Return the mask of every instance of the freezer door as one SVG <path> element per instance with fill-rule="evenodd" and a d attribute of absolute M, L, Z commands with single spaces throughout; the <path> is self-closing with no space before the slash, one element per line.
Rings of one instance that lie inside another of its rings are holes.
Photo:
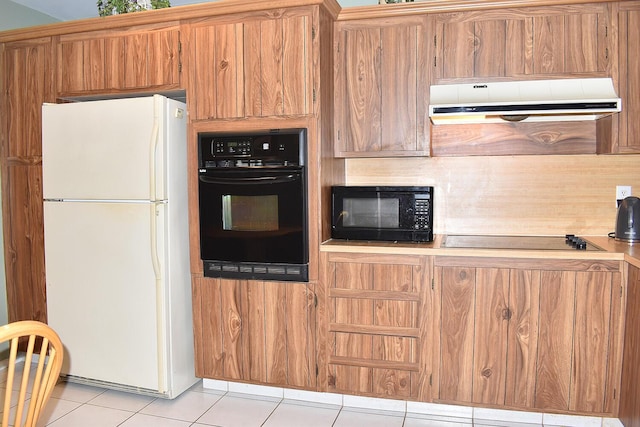
<path fill-rule="evenodd" d="M 186 112 L 169 111 L 169 105 L 185 108 L 185 104 L 170 100 L 158 94 L 151 97 L 119 99 L 61 104 L 43 104 L 43 129 L 42 157 L 43 165 L 43 194 L 45 199 L 140 200 L 163 200 L 167 198 L 165 188 L 167 143 L 184 145 L 186 138 Z M 168 129 L 173 129 L 171 136 L 174 140 L 168 141 Z M 182 125 L 177 127 L 169 122 L 177 122 Z"/>
<path fill-rule="evenodd" d="M 150 248 L 154 235 L 150 218 L 152 208 L 158 220 L 158 230 L 165 228 L 165 205 L 143 203 L 44 202 L 47 306 L 49 323 L 59 334 L 65 346 L 64 374 L 163 392 L 166 388 L 166 298 L 162 270 L 164 266 L 164 233 L 157 234 L 157 262 L 162 273 L 158 276 L 154 270 L 153 252 Z"/>

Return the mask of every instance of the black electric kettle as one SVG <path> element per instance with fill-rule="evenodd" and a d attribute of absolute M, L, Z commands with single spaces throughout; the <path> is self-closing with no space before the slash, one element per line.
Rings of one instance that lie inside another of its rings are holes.
<path fill-rule="evenodd" d="M 618 207 L 616 223 L 615 239 L 620 241 L 633 242 L 640 242 L 640 199 L 637 197 L 631 196 L 625 198 Z"/>

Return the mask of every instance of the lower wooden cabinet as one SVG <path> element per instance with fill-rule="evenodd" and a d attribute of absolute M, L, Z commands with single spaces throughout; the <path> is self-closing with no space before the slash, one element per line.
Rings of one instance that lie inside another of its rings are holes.
<path fill-rule="evenodd" d="M 619 417 L 625 427 L 640 427 L 640 268 L 630 265 L 628 270 L 627 291 L 627 303 L 625 319 L 625 335 L 621 390 L 621 397 Z"/>
<path fill-rule="evenodd" d="M 430 400 L 430 347 L 433 331 L 432 290 L 430 284 L 430 258 L 418 256 L 405 256 L 370 254 L 323 253 L 324 316 L 318 343 L 325 346 L 320 352 L 320 368 L 319 387 L 325 391 L 404 399 Z"/>
<path fill-rule="evenodd" d="M 193 305 L 196 361 L 196 375 L 205 378 L 248 382 L 308 389 L 316 389 L 315 342 L 315 302 L 314 285 L 310 283 L 276 282 L 195 278 L 193 282 Z"/>
<path fill-rule="evenodd" d="M 627 407 L 633 399 L 621 380 L 626 296 L 622 261 L 434 256 L 342 251 L 321 251 L 321 280 L 320 284 L 195 278 L 193 282 L 194 320 L 197 375 L 201 377 L 386 398 L 536 411 L 618 417 L 621 396 L 627 396 Z M 640 276 L 636 269 L 629 272 L 630 283 Z"/>
<path fill-rule="evenodd" d="M 435 285 L 441 296 L 439 381 L 438 401 L 503 406 L 523 409 L 609 415 L 617 416 L 620 382 L 623 321 L 622 316 L 623 287 L 620 261 L 562 260 L 531 260 L 482 258 L 436 257 L 434 271 Z"/>

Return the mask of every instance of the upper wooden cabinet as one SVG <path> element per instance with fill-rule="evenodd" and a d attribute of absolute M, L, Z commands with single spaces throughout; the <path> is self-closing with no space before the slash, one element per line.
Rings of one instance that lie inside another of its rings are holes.
<path fill-rule="evenodd" d="M 623 322 L 622 311 L 623 291 L 621 265 L 617 262 L 547 260 L 542 264 L 535 260 L 435 257 L 435 275 L 436 289 L 441 291 L 441 350 L 439 376 L 439 400 L 449 402 L 468 402 L 540 410 L 617 415 L 619 397 Z"/>
<path fill-rule="evenodd" d="M 464 78 L 477 79 L 512 77 L 554 77 L 566 75 L 609 76 L 612 63 L 611 58 L 615 44 L 611 37 L 613 21 L 610 3 L 598 3 L 537 8 L 526 8 L 434 14 L 436 31 L 433 82 Z"/>
<path fill-rule="evenodd" d="M 5 137 L 3 143 L 3 157 L 12 160 L 21 159 L 28 163 L 40 163 L 41 149 L 41 107 L 43 102 L 51 102 L 53 98 L 53 80 L 51 71 L 52 63 L 52 43 L 50 37 L 22 42 L 9 43 L 4 46 L 4 69 L 0 75 L 3 79 L 2 104 L 3 133 Z"/>
<path fill-rule="evenodd" d="M 186 46 L 190 60 L 190 81 L 188 99 L 195 119 L 209 119 L 307 115 L 313 113 L 313 98 L 312 41 L 316 33 L 312 8 L 303 7 L 252 13 L 247 15 L 219 18 L 195 22 L 190 25 L 190 39 Z"/>
<path fill-rule="evenodd" d="M 165 90 L 178 89 L 180 85 L 180 33 L 177 26 L 164 26 L 159 28 L 155 27 L 142 27 L 124 31 L 71 34 L 60 37 L 57 53 L 57 58 L 59 69 L 57 84 L 58 91 L 61 96 L 80 95 L 96 93 L 102 94 L 118 91 L 145 90 Z"/>
<path fill-rule="evenodd" d="M 528 7 L 433 14 L 435 32 L 432 83 L 439 84 L 470 82 L 589 77 L 613 77 L 616 82 L 617 68 L 616 3 L 591 3 L 542 7 Z M 435 156 L 496 155 L 576 154 L 591 154 L 608 151 L 602 147 L 615 138 L 615 128 L 610 117 L 597 121 L 565 121 L 561 122 L 476 124 L 463 126 L 447 125 L 432 126 L 431 152 Z"/>
<path fill-rule="evenodd" d="M 372 157 L 429 155 L 429 121 L 427 115 L 429 94 L 427 57 L 427 16 L 399 17 L 337 22 L 334 36 L 335 66 L 335 112 L 334 116 L 336 151 L 336 157 Z"/>
<path fill-rule="evenodd" d="M 607 147 L 607 152 L 632 153 L 640 153 L 640 121 L 636 119 L 640 113 L 640 72 L 640 57 L 637 52 L 640 44 L 640 2 L 620 2 L 619 25 L 619 54 L 620 66 L 619 95 L 622 99 L 622 111 L 619 115 L 619 138 L 617 146 Z"/>

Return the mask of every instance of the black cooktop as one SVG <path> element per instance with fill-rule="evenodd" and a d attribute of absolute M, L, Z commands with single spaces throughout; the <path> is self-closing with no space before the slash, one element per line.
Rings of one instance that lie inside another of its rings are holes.
<path fill-rule="evenodd" d="M 574 235 L 558 236 L 510 236 L 488 235 L 446 235 L 443 240 L 442 247 L 451 248 L 505 249 L 530 250 L 570 250 L 603 251 L 600 247 L 588 242 L 584 239 Z"/>

